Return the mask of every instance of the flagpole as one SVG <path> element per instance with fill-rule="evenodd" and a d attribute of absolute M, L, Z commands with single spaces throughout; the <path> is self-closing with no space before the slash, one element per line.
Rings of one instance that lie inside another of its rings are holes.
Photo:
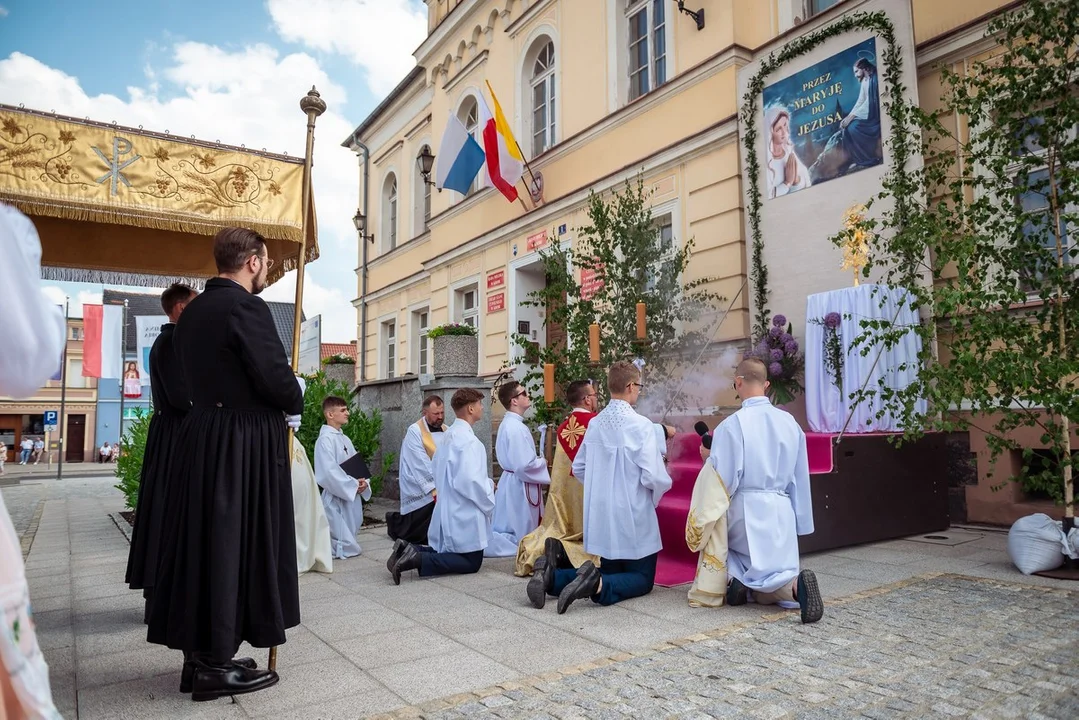
<path fill-rule="evenodd" d="M 302 196 L 301 237 L 296 269 L 297 273 L 296 282 L 291 366 L 294 373 L 298 372 L 300 338 L 302 318 L 302 305 L 307 249 L 307 237 L 311 224 L 311 178 L 313 161 L 314 130 L 317 117 L 326 111 L 326 103 L 321 98 L 315 87 L 315 85 L 299 102 L 300 107 L 307 117 L 307 129 L 302 188 Z M 268 667 L 272 672 L 276 669 L 277 657 L 277 646 L 269 648 Z M 290 464 L 290 474 L 293 455 L 294 430 L 289 428 L 287 441 Z"/>
<path fill-rule="evenodd" d="M 119 426 L 117 444 L 121 443 L 124 433 L 124 416 L 125 394 L 124 384 L 125 366 L 125 347 L 127 318 L 128 300 L 125 298 L 122 312 L 122 316 L 120 342 L 120 376 L 119 380 L 120 396 L 120 403 Z"/>
<path fill-rule="evenodd" d="M 57 480 L 61 480 L 65 449 L 66 422 L 65 418 L 67 374 L 67 356 L 69 331 L 68 327 L 69 309 L 69 298 L 65 296 L 64 327 L 64 340 L 62 357 L 61 380 L 61 400 L 59 420 L 59 443 Z"/>

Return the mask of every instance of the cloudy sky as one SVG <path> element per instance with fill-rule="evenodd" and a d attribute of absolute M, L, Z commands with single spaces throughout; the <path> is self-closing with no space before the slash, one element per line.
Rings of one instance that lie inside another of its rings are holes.
<path fill-rule="evenodd" d="M 356 209 L 359 188 L 356 156 L 339 144 L 415 64 L 411 53 L 426 36 L 426 12 L 422 0 L 188 0 L 182 3 L 137 0 L 0 0 L 0 102 L 92 119 L 298 155 L 304 152 L 305 122 L 297 101 L 315 84 L 330 109 L 317 122 L 314 180 L 321 258 L 309 267 L 305 288 L 304 313 L 323 315 L 323 341 L 345 342 L 355 338 L 356 313 L 350 302 L 356 295 L 357 245 L 351 219 Z M 70 283 L 46 283 L 47 292 L 61 301 L 68 294 L 79 313 L 78 303 L 100 301 L 101 286 Z M 294 282 L 292 273 L 263 293 L 267 300 L 293 300 Z"/>

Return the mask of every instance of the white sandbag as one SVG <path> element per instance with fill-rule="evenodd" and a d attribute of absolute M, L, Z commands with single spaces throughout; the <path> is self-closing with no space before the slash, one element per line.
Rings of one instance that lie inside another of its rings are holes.
<path fill-rule="evenodd" d="M 1059 522 L 1042 513 L 1038 513 L 1018 519 L 1011 527 L 1008 537 L 1008 551 L 1013 562 L 1021 572 L 1028 575 L 1058 568 L 1064 563 L 1065 556 L 1063 552 L 1067 539 Z"/>

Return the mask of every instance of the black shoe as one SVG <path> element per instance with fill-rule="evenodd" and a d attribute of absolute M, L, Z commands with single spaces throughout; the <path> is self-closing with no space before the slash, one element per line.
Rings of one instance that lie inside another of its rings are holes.
<path fill-rule="evenodd" d="M 392 573 L 394 565 L 400 557 L 408 543 L 402 539 L 397 539 L 392 547 L 391 554 L 388 559 L 386 565 L 388 571 Z"/>
<path fill-rule="evenodd" d="M 182 670 L 180 688 L 180 693 L 192 693 L 192 684 L 196 663 L 193 659 L 185 659 Z M 236 658 L 232 660 L 233 664 L 244 668 L 253 669 L 257 669 L 258 665 L 253 658 Z M 189 656 L 186 652 L 185 658 Z"/>
<path fill-rule="evenodd" d="M 421 564 L 421 558 L 420 554 L 413 545 L 407 543 L 392 567 L 391 571 L 395 585 L 400 585 L 401 572 L 415 569 L 419 569 Z"/>
<path fill-rule="evenodd" d="M 746 604 L 748 592 L 746 586 L 739 580 L 732 578 L 727 588 L 726 601 L 728 606 L 738 606 Z"/>
<path fill-rule="evenodd" d="M 556 538 L 550 537 L 545 540 L 544 553 L 547 559 L 547 563 L 552 572 L 557 569 L 573 567 L 561 541 Z"/>
<path fill-rule="evenodd" d="M 823 615 L 824 607 L 817 580 L 813 571 L 809 570 L 804 570 L 799 573 L 797 584 L 798 601 L 800 607 L 802 624 L 807 624 L 819 621 Z"/>
<path fill-rule="evenodd" d="M 529 579 L 526 589 L 527 597 L 536 609 L 542 609 L 545 605 L 546 597 L 553 585 L 554 572 L 545 556 L 540 556 L 535 563 L 533 576 Z"/>
<path fill-rule="evenodd" d="M 192 684 L 192 700 L 198 702 L 214 700 L 223 697 L 254 692 L 264 689 L 276 684 L 279 680 L 278 674 L 274 671 L 247 668 L 234 664 L 226 666 L 209 665 L 200 661 L 196 661 Z"/>
<path fill-rule="evenodd" d="M 578 599 L 591 597 L 599 591 L 601 576 L 599 569 L 590 561 L 586 561 L 578 570 L 576 578 L 565 587 L 558 598 L 557 614 L 564 614 L 569 605 Z"/>

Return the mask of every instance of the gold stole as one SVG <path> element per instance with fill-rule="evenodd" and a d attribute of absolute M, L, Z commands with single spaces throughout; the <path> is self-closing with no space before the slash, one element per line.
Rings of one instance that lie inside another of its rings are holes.
<path fill-rule="evenodd" d="M 700 553 L 696 575 L 688 594 L 690 607 L 718 607 L 725 603 L 728 576 L 726 564 L 728 549 L 726 513 L 731 503 L 724 483 L 712 464 L 706 461 L 697 478 L 694 488 L 685 530 L 687 544 L 691 550 Z"/>
<path fill-rule="evenodd" d="M 436 446 L 432 436 L 423 418 L 421 418 L 417 423 L 421 436 L 421 440 L 424 448 L 429 457 L 432 458 L 436 450 Z"/>

